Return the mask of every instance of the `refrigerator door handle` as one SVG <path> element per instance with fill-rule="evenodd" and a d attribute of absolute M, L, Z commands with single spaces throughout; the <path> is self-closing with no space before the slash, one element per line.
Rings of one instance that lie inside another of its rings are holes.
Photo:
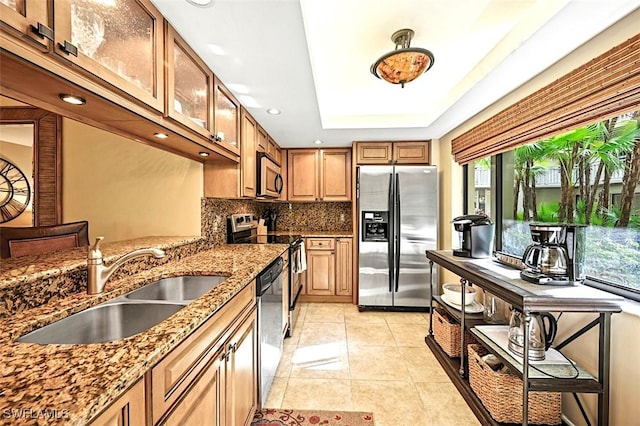
<path fill-rule="evenodd" d="M 396 227 L 394 231 L 394 238 L 396 242 L 395 255 L 395 266 L 396 264 L 395 273 L 395 292 L 398 292 L 399 284 L 400 263 L 401 245 L 401 214 L 400 191 L 400 187 L 399 174 L 396 173 L 395 178 L 396 178 L 395 187 L 395 196 L 396 204 L 395 202 L 396 209 L 394 214 L 395 218 L 394 226 Z"/>
<path fill-rule="evenodd" d="M 388 241 L 388 246 L 389 282 L 389 292 L 393 292 L 393 284 L 395 267 L 394 263 L 395 259 L 394 246 L 395 246 L 394 223 L 395 218 L 394 211 L 394 204 L 395 196 L 393 184 L 393 176 L 392 172 L 389 176 L 388 203 L 389 220 Z"/>

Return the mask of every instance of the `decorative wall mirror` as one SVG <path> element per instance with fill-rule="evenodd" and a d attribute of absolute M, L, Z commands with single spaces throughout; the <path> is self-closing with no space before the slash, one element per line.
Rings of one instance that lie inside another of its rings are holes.
<path fill-rule="evenodd" d="M 16 167 L 27 177 L 31 191 L 30 206 L 14 218 L 5 222 L 1 226 L 39 226 L 59 224 L 62 218 L 60 133 L 61 129 L 61 117 L 48 111 L 29 106 L 4 106 L 8 104 L 4 101 L 0 107 L 0 135 L 15 132 L 31 131 L 33 136 L 32 146 L 33 146 L 32 170 L 27 166 L 20 166 Z M 8 143 L 3 150 L 1 157 L 13 164 L 9 150 L 12 144 Z M 0 203 L 4 203 L 9 195 L 5 192 L 0 194 Z M 21 215 L 32 213 L 31 221 Z M 25 199 L 15 200 L 16 206 Z M 12 213 L 8 212 L 5 216 L 9 217 Z M 5 178 L 0 178 L 6 185 Z M 2 139 L 3 144 L 7 143 Z M 25 163 L 24 158 L 21 163 Z"/>

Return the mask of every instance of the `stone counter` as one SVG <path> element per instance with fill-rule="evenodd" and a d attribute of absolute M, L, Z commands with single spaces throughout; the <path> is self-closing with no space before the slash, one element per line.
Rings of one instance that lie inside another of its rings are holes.
<path fill-rule="evenodd" d="M 99 413 L 139 379 L 156 363 L 210 316 L 253 280 L 258 273 L 278 256 L 287 250 L 288 246 L 279 244 L 255 245 L 248 244 L 220 246 L 156 266 L 128 276 L 109 281 L 103 295 L 88 295 L 84 292 L 75 293 L 35 308 L 20 311 L 0 320 L 0 408 L 3 422 L 14 424 L 83 424 Z M 228 275 L 227 280 L 191 303 L 169 318 L 145 332 L 128 338 L 109 343 L 82 345 L 46 345 L 15 343 L 16 338 L 30 331 L 159 279 L 179 275 Z M 33 266 L 35 274 L 48 269 L 40 266 Z M 12 270 L 2 272 L 3 277 L 19 269 L 17 264 Z M 12 281 L 8 278 L 0 281 L 0 288 Z M 67 267 L 63 258 L 59 269 Z M 111 249 L 105 245 L 105 258 Z M 59 416 L 53 420 L 46 416 Z"/>

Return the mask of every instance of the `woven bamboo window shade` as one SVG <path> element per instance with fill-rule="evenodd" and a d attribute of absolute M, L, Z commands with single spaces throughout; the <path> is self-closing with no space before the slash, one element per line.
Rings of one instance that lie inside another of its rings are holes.
<path fill-rule="evenodd" d="M 510 150 L 521 145 L 534 142 L 593 122 L 640 108 L 640 33 L 630 39 L 525 98 L 458 137 L 452 140 L 452 152 L 456 162 L 462 164 Z"/>

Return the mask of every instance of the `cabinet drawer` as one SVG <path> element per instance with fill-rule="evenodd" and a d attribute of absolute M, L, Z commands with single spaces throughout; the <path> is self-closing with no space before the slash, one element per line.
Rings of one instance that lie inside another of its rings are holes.
<path fill-rule="evenodd" d="M 230 300 L 214 315 L 196 330 L 154 367 L 151 372 L 152 408 L 152 418 L 154 425 L 166 413 L 209 362 L 219 348 L 229 336 L 233 328 L 235 322 L 239 319 L 255 305 L 255 280 Z"/>
<path fill-rule="evenodd" d="M 324 249 L 329 250 L 335 249 L 335 238 L 307 238 L 307 249 L 315 250 L 320 250 Z"/>

